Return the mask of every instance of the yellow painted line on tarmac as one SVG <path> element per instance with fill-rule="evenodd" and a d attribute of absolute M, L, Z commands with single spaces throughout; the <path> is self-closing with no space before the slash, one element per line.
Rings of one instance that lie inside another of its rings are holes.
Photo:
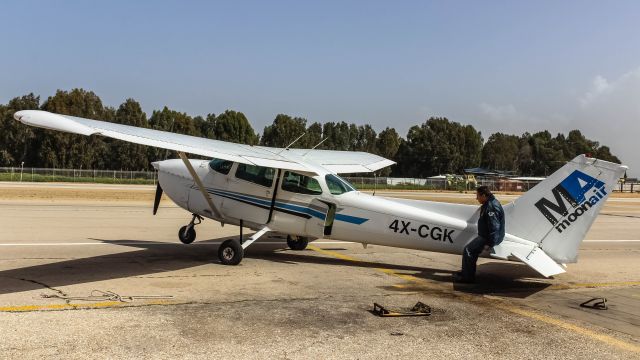
<path fill-rule="evenodd" d="M 627 342 L 572 324 L 568 322 L 532 311 L 508 304 L 502 299 L 494 297 L 488 298 L 484 297 L 483 300 L 493 302 L 498 308 L 523 316 L 568 330 L 625 350 L 640 353 L 640 346 Z M 443 290 L 447 290 L 452 289 L 441 285 L 434 284 L 423 279 L 410 275 L 399 273 L 391 269 L 380 268 L 376 268 L 376 270 L 384 273 L 393 276 L 434 289 Z M 333 251 L 321 249 L 317 247 L 309 245 L 307 248 L 322 254 L 348 261 L 357 262 L 362 262 L 362 260 Z M 456 296 L 464 300 L 477 302 L 479 300 L 477 296 L 461 293 L 455 293 Z M 640 282 L 622 282 L 620 283 L 571 284 L 574 285 L 595 285 L 604 286 L 604 284 L 619 286 L 623 283 L 627 285 L 638 285 Z M 405 284 L 393 285 L 398 288 L 407 288 Z"/>
<path fill-rule="evenodd" d="M 24 305 L 6 306 L 0 307 L 0 312 L 23 312 L 46 311 L 69 310 L 91 309 L 123 307 L 129 307 L 147 305 L 164 305 L 172 303 L 168 301 L 154 301 L 135 304 L 127 302 L 109 301 L 100 302 L 81 304 L 58 304 L 36 305 Z"/>
<path fill-rule="evenodd" d="M 609 287 L 632 286 L 640 286 L 640 281 L 622 281 L 620 282 L 612 282 L 594 283 L 590 283 L 556 284 L 551 286 L 547 289 L 554 290 L 562 290 L 584 288 L 596 288 Z"/>
<path fill-rule="evenodd" d="M 323 254 L 337 258 L 348 261 L 358 262 L 362 262 L 361 261 L 355 258 L 334 251 L 326 250 L 317 247 L 312 245 L 308 245 L 307 248 L 317 252 Z"/>
<path fill-rule="evenodd" d="M 628 351 L 640 353 L 640 346 L 611 337 L 564 321 L 532 311 L 517 307 L 504 304 L 498 304 L 498 307 L 511 312 L 543 322 L 560 327 L 567 330 L 592 338 L 613 346 L 621 348 Z"/>
<path fill-rule="evenodd" d="M 363 262 L 356 258 L 333 251 L 329 250 L 322 249 L 312 245 L 308 245 L 307 248 L 317 252 L 323 254 L 340 259 L 353 262 Z M 376 268 L 376 270 L 392 276 L 398 277 L 408 281 L 417 282 L 427 284 L 427 282 L 422 279 L 410 275 L 398 273 L 392 269 L 380 268 Z"/>

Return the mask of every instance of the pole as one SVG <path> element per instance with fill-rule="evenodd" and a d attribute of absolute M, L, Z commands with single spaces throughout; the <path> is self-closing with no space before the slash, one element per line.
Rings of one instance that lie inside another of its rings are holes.
<path fill-rule="evenodd" d="M 24 160 L 22 163 L 21 161 L 21 167 L 20 182 L 22 182 L 23 178 Z"/>

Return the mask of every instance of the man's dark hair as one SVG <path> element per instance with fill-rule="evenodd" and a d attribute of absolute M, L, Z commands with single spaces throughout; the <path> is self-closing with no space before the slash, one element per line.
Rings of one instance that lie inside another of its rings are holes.
<path fill-rule="evenodd" d="M 486 197 L 490 197 L 492 194 L 492 193 L 487 186 L 479 186 L 476 190 L 477 193 Z"/>

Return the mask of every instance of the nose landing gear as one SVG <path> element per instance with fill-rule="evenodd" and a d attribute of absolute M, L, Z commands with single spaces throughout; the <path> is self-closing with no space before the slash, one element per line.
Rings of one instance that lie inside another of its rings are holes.
<path fill-rule="evenodd" d="M 196 236 L 195 226 L 201 223 L 203 219 L 200 215 L 194 214 L 193 215 L 192 219 L 188 225 L 181 227 L 179 231 L 178 236 L 181 242 L 185 244 L 190 244 L 195 240 Z"/>

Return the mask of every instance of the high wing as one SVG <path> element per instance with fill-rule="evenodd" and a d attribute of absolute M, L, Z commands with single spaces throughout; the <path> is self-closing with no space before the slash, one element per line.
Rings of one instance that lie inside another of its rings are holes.
<path fill-rule="evenodd" d="M 340 173 L 348 173 L 371 172 L 393 164 L 394 162 L 379 156 L 364 152 L 335 151 L 327 150 L 284 149 L 240 144 L 185 135 L 145 128 L 136 127 L 114 123 L 58 114 L 37 110 L 23 110 L 15 113 L 14 118 L 22 123 L 33 126 L 89 136 L 95 134 L 130 142 L 172 150 L 253 165 L 283 169 L 313 174 L 317 174 L 316 166 L 320 166 L 331 172 Z"/>
<path fill-rule="evenodd" d="M 372 172 L 396 163 L 391 160 L 372 154 L 365 152 L 339 151 L 333 150 L 324 150 L 288 149 L 289 152 L 305 160 L 318 164 L 332 172 L 337 173 L 353 173 Z"/>

